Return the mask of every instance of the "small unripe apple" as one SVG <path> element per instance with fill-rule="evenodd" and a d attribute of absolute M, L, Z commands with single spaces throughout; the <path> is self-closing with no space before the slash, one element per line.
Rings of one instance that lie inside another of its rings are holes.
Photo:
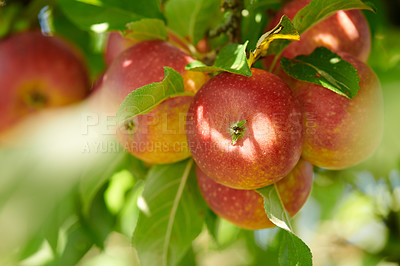
<path fill-rule="evenodd" d="M 200 190 L 206 202 L 215 213 L 221 217 L 240 227 L 247 229 L 259 229 L 273 227 L 274 225 L 268 218 L 265 212 L 264 205 L 264 199 L 260 194 L 253 190 L 240 190 L 227 187 L 220 184 L 214 181 L 210 178 L 198 167 L 196 169 L 197 178 Z M 310 193 L 313 179 L 313 169 L 311 164 L 301 159 L 292 171 L 280 181 L 275 184 L 283 204 L 289 215 L 293 217 L 302 207 L 306 201 Z"/>
<path fill-rule="evenodd" d="M 195 93 L 202 84 L 208 80 L 208 76 L 203 73 L 184 70 L 185 66 L 194 59 L 180 49 L 164 41 L 154 41 L 140 42 L 121 53 L 113 62 L 104 75 L 101 90 L 101 102 L 108 112 L 114 113 L 127 95 L 138 88 L 156 82 L 162 81 L 164 77 L 164 71 L 163 67 L 167 66 L 172 68 L 183 76 L 185 91 Z M 117 137 L 121 145 L 138 158 L 150 164 L 159 164 L 172 163 L 186 158 L 190 156 L 185 133 L 185 119 L 188 107 L 193 97 L 189 96 L 182 96 L 165 100 L 147 114 L 137 116 L 117 128 Z"/>
<path fill-rule="evenodd" d="M 194 159 L 199 167 L 211 178 L 217 182 L 229 187 L 240 189 L 254 189 L 266 186 L 280 180 L 291 171 L 299 159 L 301 153 L 302 139 L 301 111 L 299 103 L 288 86 L 277 76 L 263 70 L 253 68 L 251 77 L 223 72 L 212 78 L 197 92 L 190 107 L 186 121 L 188 143 Z"/>
<path fill-rule="evenodd" d="M 298 81 L 293 88 L 302 106 L 303 113 L 304 139 L 302 157 L 314 165 L 325 168 L 334 169 L 343 169 L 355 165 L 369 157 L 375 150 L 379 144 L 382 137 L 383 129 L 383 103 L 381 87 L 378 78 L 370 67 L 355 57 L 349 54 L 339 53 L 342 58 L 352 64 L 357 70 L 360 81 L 358 94 L 353 99 L 349 99 L 335 93 L 319 85 Z"/>
<path fill-rule="evenodd" d="M 63 106 L 78 102 L 84 99 L 89 94 L 89 79 L 86 66 L 82 58 L 72 46 L 58 37 L 52 37 L 43 35 L 40 31 L 28 31 L 11 35 L 1 40 L 0 43 L 0 131 L 6 130 L 28 115 L 43 109 Z"/>

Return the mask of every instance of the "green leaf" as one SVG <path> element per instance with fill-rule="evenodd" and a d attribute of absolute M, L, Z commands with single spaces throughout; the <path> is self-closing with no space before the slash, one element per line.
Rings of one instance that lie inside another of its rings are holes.
<path fill-rule="evenodd" d="M 195 44 L 202 39 L 206 32 L 218 17 L 220 13 L 220 1 L 212 0 L 169 0 L 165 5 L 165 14 L 169 27 L 175 32 L 184 37 L 188 37 L 194 45 Z"/>
<path fill-rule="evenodd" d="M 296 79 L 313 83 L 320 85 L 350 99 L 354 98 L 357 94 L 359 89 L 359 78 L 357 74 L 357 71 L 351 64 L 344 60 L 337 54 L 324 47 L 317 47 L 311 55 L 301 55 L 292 59 L 284 58 L 281 59 L 281 65 L 285 72 Z"/>
<path fill-rule="evenodd" d="M 267 10 L 276 6 L 281 2 L 278 0 L 244 0 L 245 8 L 247 11 L 242 18 L 241 27 L 242 40 L 249 40 L 249 44 L 248 47 L 253 50 L 256 46 L 256 44 L 259 38 L 265 31 L 265 26 L 268 21 L 268 16 L 266 16 Z"/>
<path fill-rule="evenodd" d="M 275 185 L 271 185 L 266 187 L 255 190 L 264 198 L 264 207 L 267 215 L 271 222 L 277 226 L 291 232 L 293 231 L 290 221 L 290 216 L 287 212 L 284 206 L 277 189 Z"/>
<path fill-rule="evenodd" d="M 49 265 L 76 265 L 81 259 L 89 250 L 93 245 L 92 239 L 89 237 L 88 233 L 85 229 L 80 223 L 76 222 L 67 230 L 66 235 L 66 241 L 65 248 L 60 256 L 55 258 L 53 262 L 49 263 Z"/>
<path fill-rule="evenodd" d="M 283 266 L 289 265 L 293 265 L 304 266 L 312 265 L 312 256 L 311 251 L 307 245 L 299 238 L 296 235 L 285 230 L 282 230 L 283 238 L 280 244 L 279 255 L 279 264 Z"/>
<path fill-rule="evenodd" d="M 158 0 L 137 0 L 133 1 L 127 0 L 57 0 L 58 3 L 65 15 L 79 27 L 88 30 L 96 30 L 95 25 L 102 25 L 103 29 L 108 30 L 124 30 L 127 23 L 147 17 L 152 18 L 163 18 L 160 8 Z"/>
<path fill-rule="evenodd" d="M 186 66 L 187 71 L 188 70 L 211 73 L 225 71 L 232 73 L 243 75 L 248 77 L 252 75 L 251 71 L 248 64 L 246 56 L 246 49 L 248 42 L 244 44 L 229 44 L 223 47 L 217 56 L 215 62 L 213 66 L 208 66 L 203 63 L 199 61 L 193 61 Z"/>
<path fill-rule="evenodd" d="M 139 198 L 142 194 L 144 186 L 144 180 L 138 180 L 138 181 L 128 194 L 126 195 L 123 208 L 119 213 L 119 226 L 121 233 L 122 233 L 129 238 L 131 238 L 135 229 L 138 220 L 139 214 L 139 209 L 137 203 Z"/>
<path fill-rule="evenodd" d="M 74 219 L 76 215 L 75 203 L 77 192 L 74 188 L 69 193 L 58 199 L 52 198 L 53 201 L 57 200 L 56 204 L 50 211 L 48 216 L 44 217 L 44 218 L 40 227 L 34 235 L 26 242 L 21 246 L 21 250 L 19 252 L 19 260 L 22 260 L 32 255 L 39 250 L 42 246 L 44 240 L 46 240 L 50 246 L 54 255 L 58 253 L 60 249 L 58 245 L 59 240 L 60 228 L 70 219 Z"/>
<path fill-rule="evenodd" d="M 206 227 L 209 233 L 215 242 L 218 244 L 217 238 L 218 230 L 218 217 L 211 209 L 207 208 L 205 214 L 205 221 Z"/>
<path fill-rule="evenodd" d="M 308 246 L 299 238 L 293 233 L 292 227 L 290 221 L 290 217 L 283 204 L 275 184 L 262 188 L 255 190 L 264 197 L 264 207 L 267 215 L 271 222 L 283 229 L 284 236 L 279 250 L 279 265 L 294 265 L 305 266 L 312 265 L 312 253 Z"/>
<path fill-rule="evenodd" d="M 136 40 L 151 40 L 156 39 L 167 40 L 168 37 L 167 32 L 167 28 L 163 20 L 156 19 L 146 18 L 135 22 L 132 22 L 127 25 L 128 31 L 126 36 L 132 38 Z"/>
<path fill-rule="evenodd" d="M 115 215 L 110 212 L 106 205 L 104 197 L 104 193 L 107 187 L 105 184 L 98 192 L 95 196 L 91 204 L 89 212 L 86 214 L 80 215 L 80 222 L 84 228 L 83 228 L 87 233 L 91 241 L 99 248 L 104 249 L 105 243 L 108 236 L 115 229 L 116 219 Z M 80 206 L 78 206 L 78 212 L 81 212 Z"/>
<path fill-rule="evenodd" d="M 290 42 L 290 40 L 299 40 L 299 34 L 292 22 L 285 14 L 281 18 L 279 23 L 271 30 L 261 36 L 257 43 L 257 49 L 266 50 L 262 53 L 262 57 L 268 54 L 277 54 L 285 48 Z M 266 49 L 261 47 L 266 45 L 265 43 L 269 44 Z"/>
<path fill-rule="evenodd" d="M 189 266 L 187 265 L 195 266 L 197 265 L 196 260 L 196 255 L 195 251 L 194 251 L 192 246 L 191 245 L 189 249 L 179 263 L 178 262 L 177 266 Z"/>
<path fill-rule="evenodd" d="M 72 42 L 81 49 L 82 53 L 85 57 L 85 62 L 87 62 L 90 71 L 91 76 L 91 80 L 96 79 L 100 73 L 104 72 L 104 60 L 103 49 L 98 49 L 98 43 L 95 38 L 96 34 L 88 31 L 85 31 L 78 27 L 73 23 L 64 15 L 59 6 L 55 6 L 52 10 L 52 27 L 57 35 L 62 36 Z"/>
<path fill-rule="evenodd" d="M 22 261 L 23 260 L 31 256 L 37 252 L 41 247 L 43 243 L 44 239 L 42 235 L 40 234 L 36 234 L 28 240 L 24 242 L 22 247 L 20 247 L 20 251 L 17 253 L 19 253 L 18 260 Z"/>
<path fill-rule="evenodd" d="M 76 213 L 76 200 L 78 193 L 75 187 L 70 193 L 58 200 L 58 202 L 54 209 L 52 209 L 51 213 L 42 225 L 45 237 L 53 252 L 53 254 L 57 254 L 59 250 L 59 239 L 60 229 L 71 217 L 75 217 Z"/>
<path fill-rule="evenodd" d="M 311 27 L 317 23 L 321 20 L 331 15 L 337 11 L 341 10 L 354 9 L 365 9 L 370 10 L 376 12 L 375 8 L 371 1 L 357 0 L 338 0 L 334 1 L 328 0 L 312 0 L 311 2 L 297 13 L 293 20 L 293 24 L 300 34 L 304 33 L 307 29 Z"/>
<path fill-rule="evenodd" d="M 171 265 L 176 265 L 183 257 L 189 249 L 194 238 L 201 232 L 204 219 L 205 209 L 202 198 L 197 185 L 194 169 L 194 164 L 192 159 L 169 165 L 157 165 L 152 168 L 147 176 L 144 191 L 138 203 L 141 210 L 138 222 L 133 237 L 133 244 L 137 251 L 142 265 L 158 265 L 162 266 Z"/>
<path fill-rule="evenodd" d="M 169 67 L 164 67 L 165 77 L 163 81 L 146 85 L 131 92 L 124 100 L 120 106 L 117 112 L 117 121 L 124 121 L 138 115 L 145 114 L 149 112 L 159 104 L 166 99 L 179 96 L 193 95 L 184 91 L 183 79 L 181 75 L 173 69 Z"/>
<path fill-rule="evenodd" d="M 19 14 L 22 12 L 23 6 L 19 3 L 7 3 L 7 8 L 2 7 L 1 9 L 0 7 L 0 38 L 2 38 L 8 34 L 9 32 L 13 30 L 12 27 L 14 26 L 15 20 L 17 20 L 19 15 L 20 18 L 25 18 Z"/>
<path fill-rule="evenodd" d="M 96 141 L 97 144 L 102 147 L 107 147 L 108 151 L 98 154 L 91 154 L 93 162 L 89 164 L 82 174 L 80 183 L 79 184 L 79 189 L 82 201 L 82 208 L 84 213 L 87 213 L 94 197 L 100 188 L 112 177 L 114 173 L 134 164 L 138 172 L 138 177 L 144 171 L 140 161 L 124 151 L 114 139 L 109 138 L 105 139 L 101 139 Z M 116 152 L 111 152 L 112 147 L 119 150 Z"/>
<path fill-rule="evenodd" d="M 125 169 L 116 173 L 109 179 L 109 183 L 107 188 L 104 194 L 104 197 L 108 210 L 115 215 L 119 213 L 122 209 L 125 201 L 125 196 L 129 190 L 131 190 L 135 183 L 135 180 L 132 175 L 128 170 Z"/>

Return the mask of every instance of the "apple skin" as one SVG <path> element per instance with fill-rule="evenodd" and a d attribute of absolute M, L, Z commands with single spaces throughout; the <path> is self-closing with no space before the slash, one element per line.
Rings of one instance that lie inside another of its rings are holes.
<path fill-rule="evenodd" d="M 132 38 L 128 37 L 124 37 L 121 32 L 117 31 L 112 31 L 108 33 L 108 34 L 104 52 L 104 59 L 108 67 L 117 56 L 130 47 L 142 41 Z M 173 33 L 169 31 L 168 34 L 168 42 L 183 50 L 186 53 L 190 53 L 189 47 L 179 38 Z M 206 53 L 210 50 L 209 45 L 206 39 L 201 39 L 196 46 L 196 49 L 201 53 Z M 184 38 L 189 42 L 189 37 Z"/>
<path fill-rule="evenodd" d="M 208 78 L 206 74 L 198 72 L 186 71 L 185 66 L 194 59 L 179 49 L 167 42 L 153 40 L 140 42 L 126 50 L 115 59 L 106 72 L 103 78 L 101 90 L 102 103 L 108 112 L 115 114 L 118 107 L 129 93 L 136 89 L 148 84 L 162 81 L 164 77 L 164 71 L 163 67 L 168 66 L 180 73 L 183 77 L 185 90 L 194 94 Z M 182 96 L 165 100 L 147 114 L 137 116 L 130 121 L 131 125 L 124 124 L 117 127 L 117 138 L 122 146 L 126 148 L 134 156 L 150 164 L 163 164 L 176 162 L 191 156 L 187 144 L 185 130 L 185 116 L 193 96 Z"/>
<path fill-rule="evenodd" d="M 360 10 L 341 10 L 326 18 L 310 28 L 300 36 L 300 41 L 293 41 L 284 51 L 282 56 L 292 58 L 298 55 L 307 55 L 313 52 L 315 48 L 322 46 L 326 47 L 335 52 L 345 52 L 353 55 L 366 62 L 370 54 L 371 42 L 371 36 L 368 22 Z M 285 14 L 292 20 L 299 10 L 309 4 L 312 0 L 293 0 L 286 4 L 276 15 L 267 28 L 267 31 L 271 29 L 278 24 L 282 15 Z"/>
<path fill-rule="evenodd" d="M 302 157 L 306 160 L 317 166 L 330 169 L 343 169 L 355 165 L 369 157 L 375 150 L 379 144 L 383 133 L 383 98 L 380 84 L 378 78 L 370 67 L 355 57 L 351 55 L 343 53 L 338 53 L 342 58 L 350 63 L 357 69 L 360 80 L 359 84 L 360 88 L 358 94 L 351 100 L 335 93 L 319 85 L 298 81 L 293 88 L 302 106 L 303 114 L 304 140 Z"/>
<path fill-rule="evenodd" d="M 187 139 L 194 159 L 199 167 L 213 180 L 226 186 L 238 189 L 254 189 L 266 186 L 280 180 L 291 171 L 299 159 L 301 153 L 302 139 L 302 116 L 300 106 L 289 87 L 277 76 L 263 70 L 253 68 L 251 77 L 228 73 L 221 73 L 211 79 L 197 92 L 191 105 L 186 119 Z M 233 145 L 230 130 L 233 124 L 246 120 L 243 137 Z"/>
<path fill-rule="evenodd" d="M 210 178 L 198 167 L 196 169 L 197 178 L 200 190 L 205 200 L 212 210 L 219 216 L 242 228 L 253 230 L 273 227 L 275 226 L 268 218 L 265 212 L 263 197 L 254 190 L 240 190 L 227 187 L 220 184 L 214 181 Z M 302 207 L 306 201 L 311 191 L 313 178 L 313 166 L 308 162 L 301 159 L 292 171 L 281 180 L 276 183 L 276 187 L 279 193 L 285 208 L 292 218 Z"/>
<path fill-rule="evenodd" d="M 104 59 L 106 63 L 107 66 L 111 65 L 112 61 L 121 53 L 138 42 L 140 42 L 131 38 L 125 37 L 118 31 L 112 31 L 108 33 L 104 54 Z"/>
<path fill-rule="evenodd" d="M 45 36 L 39 31 L 27 31 L 25 32 L 17 33 L 0 40 L 0 95 L 0 131 L 3 131 L 11 127 L 29 114 L 36 112 L 42 109 L 64 106 L 81 101 L 88 95 L 90 89 L 88 73 L 85 63 L 75 49 L 68 43 L 58 37 Z"/>

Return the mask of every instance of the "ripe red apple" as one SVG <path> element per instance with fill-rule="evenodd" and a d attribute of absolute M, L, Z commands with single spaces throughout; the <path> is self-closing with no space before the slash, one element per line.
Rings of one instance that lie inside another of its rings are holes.
<path fill-rule="evenodd" d="M 128 37 L 124 37 L 119 31 L 112 31 L 108 33 L 105 49 L 104 54 L 105 61 L 107 66 L 109 66 L 116 57 L 121 53 L 130 47 L 138 42 L 138 41 Z"/>
<path fill-rule="evenodd" d="M 117 57 L 106 72 L 103 78 L 102 93 L 103 101 L 114 115 L 118 107 L 129 93 L 142 86 L 155 82 L 163 81 L 165 66 L 171 67 L 181 74 L 184 79 L 185 90 L 194 93 L 209 77 L 203 73 L 186 71 L 185 66 L 194 59 L 181 50 L 165 41 L 144 41 L 136 44 Z M 122 146 L 135 156 L 150 164 L 161 164 L 179 161 L 190 156 L 190 152 L 187 146 L 185 130 L 185 117 L 190 103 L 193 97 L 188 96 L 167 99 L 147 114 L 138 116 L 121 126 L 117 130 L 117 137 Z"/>
<path fill-rule="evenodd" d="M 86 97 L 89 91 L 89 83 L 87 70 L 83 60 L 71 46 L 61 39 L 57 37 L 44 36 L 40 31 L 28 31 L 8 36 L 0 41 L 0 131 L 7 129 L 29 114 L 45 108 L 49 108 L 68 105 L 80 101 Z"/>
<path fill-rule="evenodd" d="M 240 227 L 253 230 L 258 229 L 273 227 L 274 225 L 268 218 L 265 212 L 264 205 L 264 201 L 262 196 L 253 190 L 240 190 L 227 187 L 220 184 L 214 181 L 210 178 L 197 166 L 196 171 L 199 187 L 205 200 L 213 211 L 221 217 Z M 299 211 L 306 201 L 310 193 L 313 179 L 313 169 L 311 164 L 301 159 L 293 170 L 283 179 L 276 183 L 276 187 L 279 193 L 285 208 L 292 217 Z"/>
<path fill-rule="evenodd" d="M 111 31 L 113 32 L 109 32 L 106 43 L 104 54 L 106 64 L 109 66 L 116 57 L 121 53 L 127 49 L 140 41 L 132 38 L 123 36 L 120 32 L 116 31 Z M 184 50 L 184 52 L 188 53 L 191 51 L 186 44 L 172 32 L 168 32 L 168 42 L 175 45 L 177 47 Z M 209 45 L 206 39 L 201 39 L 196 46 L 197 50 L 201 53 L 205 53 L 209 51 Z M 190 38 L 184 38 L 188 40 Z"/>
<path fill-rule="evenodd" d="M 254 189 L 266 186 L 280 180 L 291 171 L 297 162 L 301 154 L 302 136 L 301 113 L 300 106 L 290 89 L 279 77 L 263 70 L 253 68 L 251 77 L 228 73 L 221 73 L 214 77 L 197 92 L 190 107 L 187 118 L 187 137 L 190 149 L 197 164 L 208 176 L 217 182 L 229 187 L 240 189 Z M 233 137 L 238 138 L 237 142 L 233 141 Z"/>
<path fill-rule="evenodd" d="M 360 88 L 358 94 L 351 100 L 337 94 L 319 85 L 298 81 L 294 86 L 294 90 L 301 103 L 304 114 L 304 141 L 302 157 L 313 164 L 320 167 L 332 169 L 343 169 L 354 165 L 364 160 L 372 154 L 379 144 L 383 133 L 383 103 L 381 87 L 378 78 L 370 67 L 355 57 L 349 54 L 339 53 L 342 58 L 350 63 L 357 69 L 360 80 L 359 84 Z"/>
<path fill-rule="evenodd" d="M 371 37 L 368 23 L 364 16 L 360 10 L 341 10 L 326 18 L 310 28 L 300 36 L 300 41 L 292 42 L 284 51 L 282 56 L 292 58 L 298 55 L 306 55 L 311 53 L 316 47 L 323 46 L 328 48 L 334 52 L 346 52 L 353 55 L 366 62 L 369 56 L 371 44 Z M 288 3 L 280 10 L 269 24 L 267 30 L 272 29 L 279 21 L 282 15 L 286 14 L 290 19 L 294 18 L 298 11 L 311 2 L 311 0 L 293 0 Z"/>

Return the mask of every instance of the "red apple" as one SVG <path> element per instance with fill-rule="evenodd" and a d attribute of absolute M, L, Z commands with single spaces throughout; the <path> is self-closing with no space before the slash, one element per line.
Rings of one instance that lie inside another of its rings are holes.
<path fill-rule="evenodd" d="M 249 77 L 228 73 L 221 73 L 214 77 L 198 91 L 190 107 L 187 118 L 187 138 L 193 157 L 200 168 L 211 178 L 217 182 L 229 187 L 240 189 L 254 189 L 266 186 L 280 180 L 291 171 L 297 162 L 301 154 L 302 136 L 301 113 L 300 106 L 290 89 L 280 78 L 275 75 L 260 69 L 252 69 L 253 76 Z M 237 142 L 232 141 L 234 136 L 238 137 Z M 245 121 L 245 125 L 240 125 Z"/>
<path fill-rule="evenodd" d="M 252 230 L 273 227 L 274 225 L 268 218 L 265 212 L 264 205 L 264 201 L 262 196 L 253 190 L 240 190 L 227 187 L 220 184 L 214 181 L 210 178 L 197 166 L 196 171 L 199 187 L 205 200 L 213 211 L 221 217 L 240 227 Z M 301 159 L 294 169 L 283 179 L 276 183 L 276 187 L 279 193 L 285 208 L 292 217 L 299 211 L 306 201 L 310 193 L 313 179 L 313 169 L 311 164 Z"/>
<path fill-rule="evenodd" d="M 29 31 L 12 35 L 0 40 L 0 131 L 7 129 L 29 114 L 45 108 L 49 108 L 68 105 L 80 101 L 86 97 L 89 91 L 89 83 L 87 70 L 83 60 L 71 46 L 61 39 L 57 37 L 44 36 L 40 31 Z"/>
<path fill-rule="evenodd" d="M 155 82 L 159 82 L 164 79 L 164 66 L 172 67 L 184 77 L 185 90 L 194 93 L 209 77 L 203 73 L 186 71 L 185 66 L 194 59 L 174 46 L 164 41 L 145 41 L 138 43 L 125 51 L 116 58 L 104 75 L 102 89 L 103 104 L 108 105 L 109 111 L 114 114 L 118 107 L 129 93 L 142 86 Z M 185 118 L 192 96 L 170 98 L 164 101 L 154 109 L 145 115 L 139 115 L 117 129 L 117 136 L 122 146 L 135 156 L 150 164 L 161 164 L 179 161 L 190 156 L 185 133 Z"/>
<path fill-rule="evenodd" d="M 130 47 L 140 41 L 138 41 L 128 37 L 123 36 L 119 31 L 113 31 L 108 33 L 105 49 L 104 54 L 106 65 L 111 65 L 112 61 L 121 53 Z"/>
<path fill-rule="evenodd" d="M 381 87 L 378 78 L 370 67 L 355 57 L 348 54 L 338 53 L 342 58 L 350 63 L 357 69 L 360 80 L 359 84 L 360 88 L 358 94 L 351 100 L 346 98 L 318 85 L 299 81 L 294 85 L 294 90 L 301 103 L 304 114 L 304 127 L 305 131 L 302 157 L 313 164 L 320 167 L 332 169 L 343 169 L 354 165 L 364 160 L 372 154 L 380 142 L 382 136 L 383 126 L 383 104 Z"/>
<path fill-rule="evenodd" d="M 326 18 L 310 28 L 300 36 L 300 41 L 292 42 L 284 51 L 282 56 L 292 58 L 298 55 L 306 55 L 311 53 L 316 47 L 323 46 L 328 48 L 334 52 L 346 52 L 353 55 L 366 62 L 369 56 L 371 44 L 371 37 L 368 23 L 364 16 L 360 10 L 341 10 Z M 277 25 L 282 15 L 286 14 L 290 19 L 294 18 L 298 11 L 310 3 L 311 0 L 293 0 L 286 4 L 276 15 L 267 28 L 268 31 Z"/>
<path fill-rule="evenodd" d="M 120 32 L 116 31 L 111 31 L 113 32 L 109 32 L 106 43 L 104 54 L 106 64 L 109 66 L 116 57 L 120 54 L 127 49 L 140 41 L 129 37 L 123 36 Z M 179 48 L 185 50 L 183 51 L 189 54 L 190 50 L 185 42 L 178 37 L 173 33 L 169 31 L 168 34 L 168 42 L 174 45 Z M 201 39 L 195 48 L 201 53 L 205 53 L 209 51 L 209 45 L 206 39 Z M 189 43 L 189 38 L 185 38 Z"/>

